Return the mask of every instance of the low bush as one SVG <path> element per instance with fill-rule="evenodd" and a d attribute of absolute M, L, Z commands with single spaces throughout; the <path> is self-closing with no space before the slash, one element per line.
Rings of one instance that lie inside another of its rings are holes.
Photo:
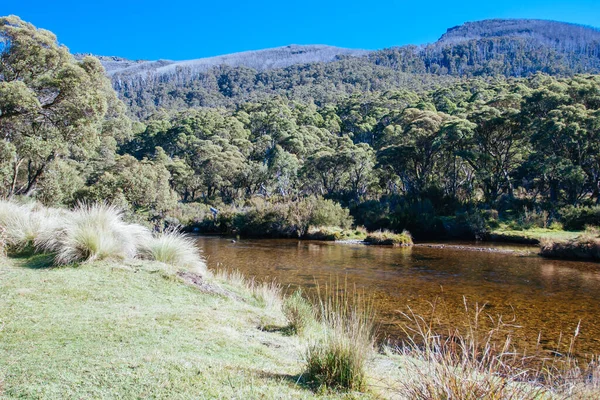
<path fill-rule="evenodd" d="M 561 220 L 565 230 L 583 230 L 586 225 L 591 225 L 600 226 L 600 205 L 594 206 L 570 206 L 560 209 Z"/>
<path fill-rule="evenodd" d="M 378 231 L 369 233 L 365 239 L 365 242 L 371 245 L 381 245 L 404 246 L 412 246 L 413 244 L 412 237 L 408 231 L 403 231 L 402 233 L 398 234 L 392 232 L 387 230 L 382 231 Z"/>

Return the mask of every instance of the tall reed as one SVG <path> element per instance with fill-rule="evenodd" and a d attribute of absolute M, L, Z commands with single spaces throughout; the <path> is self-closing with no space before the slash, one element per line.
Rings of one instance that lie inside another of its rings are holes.
<path fill-rule="evenodd" d="M 428 320 L 410 310 L 403 314 L 407 322 L 403 325 L 407 338 L 396 350 L 406 356 L 409 378 L 398 382 L 397 393 L 412 399 L 519 399 L 564 398 L 576 395 L 580 398 L 586 398 L 587 394 L 598 395 L 598 375 L 600 371 L 596 365 L 592 364 L 583 367 L 571 356 L 575 341 L 579 333 L 579 326 L 573 336 L 567 354 L 562 357 L 546 357 L 535 354 L 529 355 L 518 352 L 513 344 L 512 330 L 516 328 L 514 324 L 505 322 L 500 316 L 494 317 L 484 312 L 485 306 L 470 307 L 464 299 L 465 316 L 464 327 L 456 320 L 453 328 L 439 329 L 435 320 L 436 306 L 434 302 L 432 317 Z"/>
<path fill-rule="evenodd" d="M 375 315 L 372 303 L 365 295 L 354 288 L 349 288 L 346 281 L 343 286 L 336 282 L 325 287 L 323 291 L 317 288 L 318 296 L 316 302 L 317 317 L 322 327 L 322 332 L 309 343 L 305 355 L 307 370 L 306 375 L 308 379 L 318 385 L 330 388 L 350 390 L 363 390 L 366 385 L 366 364 L 372 353 L 374 340 Z"/>

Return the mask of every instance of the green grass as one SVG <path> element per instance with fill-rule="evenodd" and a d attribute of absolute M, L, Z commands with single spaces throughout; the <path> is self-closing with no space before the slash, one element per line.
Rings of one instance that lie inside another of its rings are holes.
<path fill-rule="evenodd" d="M 0 260 L 0 398 L 42 398 L 46 399 L 91 398 L 310 398 L 316 395 L 307 388 L 296 383 L 303 368 L 300 358 L 300 339 L 262 331 L 258 327 L 263 320 L 269 319 L 277 323 L 282 316 L 267 307 L 261 307 L 251 294 L 231 286 L 245 301 L 204 293 L 165 273 L 160 264 L 145 262 L 131 268 L 108 262 L 89 263 L 74 267 L 35 269 L 24 267 L 25 260 Z"/>
<path fill-rule="evenodd" d="M 363 240 L 366 238 L 367 234 L 366 230 L 362 227 L 358 227 L 354 229 L 344 229 L 339 227 L 321 226 L 319 227 L 310 227 L 306 234 L 304 235 L 303 239 L 314 240 L 332 241 L 341 240 Z"/>
<path fill-rule="evenodd" d="M 394 354 L 382 355 L 372 351 L 372 314 L 354 306 L 361 303 L 347 290 L 326 294 L 315 304 L 317 325 L 301 331 L 299 335 L 290 334 L 289 322 L 282 311 L 281 288 L 272 282 L 258 283 L 246 280 L 238 273 L 215 273 L 198 287 L 186 284 L 174 271 L 163 263 L 133 260 L 126 263 L 106 260 L 52 268 L 52 257 L 44 254 L 19 259 L 0 258 L 0 399 L 154 398 L 158 399 L 245 398 L 404 398 L 400 395 L 415 378 L 429 383 L 429 377 L 415 373 L 414 368 L 424 370 L 446 366 L 422 365 L 426 361 L 407 350 Z M 365 393 L 330 390 L 340 387 L 361 390 Z M 591 393 L 596 396 L 599 390 L 594 386 Z M 301 301 L 297 294 L 292 303 Z M 267 325 L 279 329 L 264 329 Z"/>
<path fill-rule="evenodd" d="M 412 246 L 413 242 L 412 237 L 408 231 L 404 231 L 399 234 L 394 233 L 388 230 L 383 230 L 369 233 L 366 238 L 365 242 L 372 245 L 381 245 L 404 246 Z"/>
<path fill-rule="evenodd" d="M 554 240 L 567 240 L 574 239 L 583 233 L 580 231 L 571 231 L 557 230 L 545 228 L 532 228 L 525 230 L 517 230 L 511 229 L 506 226 L 501 226 L 501 227 L 491 231 L 488 237 L 492 240 L 520 243 L 538 244 L 540 242 L 545 239 Z"/>

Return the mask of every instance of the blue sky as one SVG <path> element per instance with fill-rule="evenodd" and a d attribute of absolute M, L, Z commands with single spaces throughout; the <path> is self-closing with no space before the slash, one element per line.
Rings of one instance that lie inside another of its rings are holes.
<path fill-rule="evenodd" d="M 421 44 L 435 41 L 448 28 L 469 21 L 493 18 L 535 18 L 556 20 L 600 27 L 600 0 L 508 0 L 494 1 L 478 0 L 458 1 L 442 0 L 382 1 L 378 0 L 362 1 L 293 0 L 267 1 L 153 1 L 106 0 L 102 1 L 28 0 L 8 1 L 0 1 L 0 15 L 14 14 L 35 25 L 53 31 L 61 42 L 69 47 L 72 52 L 88 52 L 100 55 L 114 55 L 134 59 L 166 59 L 181 60 L 293 44 L 326 44 L 350 48 L 376 49 L 405 44 Z"/>

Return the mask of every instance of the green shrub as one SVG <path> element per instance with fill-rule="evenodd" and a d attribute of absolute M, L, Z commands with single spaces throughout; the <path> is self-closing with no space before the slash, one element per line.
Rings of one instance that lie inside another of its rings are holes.
<path fill-rule="evenodd" d="M 349 215 L 349 210 L 344 208 L 339 204 L 331 200 L 326 200 L 318 198 L 312 198 L 299 202 L 299 205 L 305 207 L 309 207 L 313 210 L 310 214 L 309 223 L 310 226 L 335 226 L 344 229 L 350 228 L 353 222 L 353 218 Z"/>
<path fill-rule="evenodd" d="M 214 217 L 211 211 L 209 205 L 198 203 L 178 203 L 176 207 L 168 212 L 168 220 L 171 225 L 177 225 L 191 228 L 203 225 L 205 220 L 214 221 Z"/>
<path fill-rule="evenodd" d="M 382 231 L 378 231 L 369 233 L 364 241 L 372 245 L 381 245 L 404 246 L 412 246 L 413 244 L 412 237 L 408 231 L 404 231 L 400 234 L 396 234 L 387 230 Z"/>
<path fill-rule="evenodd" d="M 595 206 L 569 206 L 565 207 L 560 210 L 561 220 L 565 230 L 583 230 L 586 225 L 593 225 L 600 226 L 600 204 Z"/>
<path fill-rule="evenodd" d="M 509 222 L 508 225 L 509 229 L 514 230 L 520 231 L 535 228 L 547 228 L 549 224 L 550 220 L 548 211 L 542 210 L 538 210 L 534 209 L 530 210 L 525 206 L 522 213 L 515 219 Z"/>
<path fill-rule="evenodd" d="M 295 333 L 302 334 L 310 325 L 315 323 L 314 311 L 312 306 L 302 295 L 302 291 L 299 289 L 291 295 L 285 298 L 283 303 L 282 310 L 289 323 L 288 327 Z"/>

